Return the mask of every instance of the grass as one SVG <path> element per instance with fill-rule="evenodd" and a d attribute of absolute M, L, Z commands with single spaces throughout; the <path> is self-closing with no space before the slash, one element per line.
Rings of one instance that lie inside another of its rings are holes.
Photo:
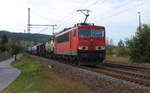
<path fill-rule="evenodd" d="M 28 57 L 22 57 L 21 59 L 13 63 L 12 65 L 17 68 L 21 70 L 21 72 L 22 72 L 18 78 L 5 89 L 2 93 L 87 93 L 88 91 L 87 87 L 83 85 L 76 82 L 70 80 L 66 77 L 60 77 L 54 72 L 47 67 L 48 66 L 43 65 L 39 62 Z"/>
<path fill-rule="evenodd" d="M 106 56 L 106 60 L 113 61 L 111 62 L 115 61 L 113 62 L 119 62 L 129 64 L 138 65 L 139 66 L 150 67 L 150 63 L 143 63 L 145 62 L 140 63 L 136 62 L 132 62 L 129 57 L 129 56 L 120 57 L 116 56 Z"/>
<path fill-rule="evenodd" d="M 115 56 L 106 56 L 106 59 L 112 61 L 120 62 L 127 63 L 133 63 L 132 60 L 131 62 L 128 56 L 121 57 Z"/>

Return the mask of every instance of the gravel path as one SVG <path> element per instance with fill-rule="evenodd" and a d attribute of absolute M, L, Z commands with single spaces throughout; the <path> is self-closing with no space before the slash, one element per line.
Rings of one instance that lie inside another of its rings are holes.
<path fill-rule="evenodd" d="M 0 91 L 1 91 L 5 88 L 12 82 L 17 78 L 18 75 L 19 77 L 20 71 L 19 70 L 9 65 L 15 60 L 12 58 L 9 59 L 1 62 L 0 63 Z M 21 54 L 16 57 L 19 58 L 23 55 Z"/>
<path fill-rule="evenodd" d="M 88 92 L 93 93 L 150 93 L 150 88 L 144 87 L 130 82 L 119 79 L 114 78 L 110 76 L 105 75 L 94 72 L 88 71 L 87 70 L 74 67 L 73 67 L 69 65 L 58 63 L 57 61 L 51 60 L 45 58 L 33 56 L 31 56 L 32 58 L 37 59 L 42 62 L 44 62 L 48 65 L 51 65 L 53 70 L 55 71 L 60 75 L 64 75 L 68 77 L 77 82 L 79 82 L 85 85 L 89 88 L 90 91 Z"/>

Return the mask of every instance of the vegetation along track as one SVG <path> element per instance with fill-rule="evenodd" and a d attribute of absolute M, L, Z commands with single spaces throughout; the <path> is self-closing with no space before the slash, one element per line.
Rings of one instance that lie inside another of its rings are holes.
<path fill-rule="evenodd" d="M 136 83 L 140 85 L 142 85 L 146 87 L 150 87 L 150 75 L 146 75 L 137 73 L 130 71 L 123 70 L 121 69 L 117 69 L 109 67 L 102 65 L 100 65 L 96 67 L 79 66 L 79 67 L 85 69 L 99 73 L 103 73 L 103 74 L 107 75 L 121 79 Z"/>

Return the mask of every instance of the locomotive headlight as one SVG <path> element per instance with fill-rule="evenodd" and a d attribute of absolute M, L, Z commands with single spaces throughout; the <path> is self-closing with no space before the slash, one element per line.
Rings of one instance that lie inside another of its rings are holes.
<path fill-rule="evenodd" d="M 82 50 L 82 46 L 79 46 L 78 49 L 81 50 Z"/>
<path fill-rule="evenodd" d="M 88 50 L 88 47 L 86 46 L 79 46 L 78 49 L 81 50 Z"/>
<path fill-rule="evenodd" d="M 103 46 L 96 46 L 96 50 L 105 50 L 105 47 Z"/>
<path fill-rule="evenodd" d="M 96 46 L 96 50 L 101 50 L 101 47 L 100 46 Z"/>
<path fill-rule="evenodd" d="M 101 46 L 101 50 L 105 50 L 105 46 Z"/>

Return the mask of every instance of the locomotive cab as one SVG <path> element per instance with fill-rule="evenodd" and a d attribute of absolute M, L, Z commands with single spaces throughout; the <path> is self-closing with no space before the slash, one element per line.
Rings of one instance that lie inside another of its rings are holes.
<path fill-rule="evenodd" d="M 105 28 L 101 26 L 89 25 L 82 25 L 78 27 L 78 44 L 77 49 L 78 47 L 77 51 L 78 49 L 78 55 L 80 58 L 81 59 L 86 60 L 84 59 L 101 62 L 105 59 Z"/>
<path fill-rule="evenodd" d="M 85 24 L 78 24 L 71 28 L 65 29 L 62 31 L 56 34 L 55 38 L 54 39 L 54 54 L 58 55 L 62 57 L 68 58 L 75 59 L 78 61 L 80 61 L 79 64 L 92 65 L 90 64 L 94 65 L 102 63 L 105 57 L 105 31 L 104 27 L 100 26 L 96 26 L 92 24 L 88 24 L 83 23 Z"/>

